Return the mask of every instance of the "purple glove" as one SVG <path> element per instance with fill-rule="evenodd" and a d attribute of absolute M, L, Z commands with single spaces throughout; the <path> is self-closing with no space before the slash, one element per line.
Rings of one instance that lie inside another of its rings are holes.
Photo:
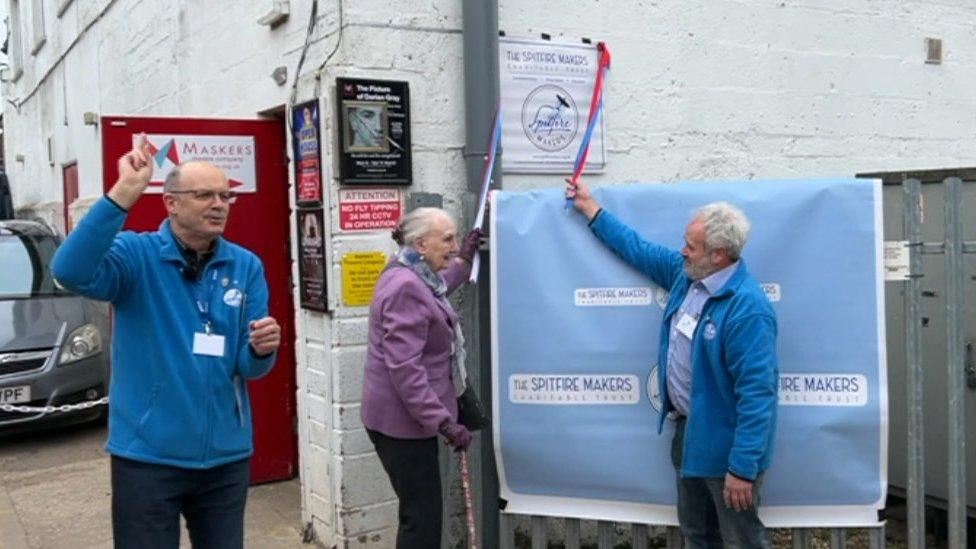
<path fill-rule="evenodd" d="M 447 438 L 447 442 L 454 447 L 455 451 L 459 451 L 466 450 L 472 441 L 472 436 L 469 430 L 461 424 L 447 420 L 440 429 L 440 433 Z"/>
<path fill-rule="evenodd" d="M 479 229 L 473 229 L 465 236 L 459 252 L 458 257 L 465 260 L 470 264 L 473 262 L 473 258 L 477 252 L 480 245 L 480 240 L 482 236 L 482 231 Z"/>

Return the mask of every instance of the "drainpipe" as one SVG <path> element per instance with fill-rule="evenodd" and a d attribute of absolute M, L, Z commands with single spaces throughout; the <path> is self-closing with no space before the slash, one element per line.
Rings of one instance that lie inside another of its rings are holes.
<path fill-rule="evenodd" d="M 465 137 L 464 156 L 468 192 L 477 200 L 482 181 L 482 172 L 495 109 L 499 96 L 498 37 L 498 0 L 463 0 L 463 35 L 465 114 Z M 477 286 L 471 289 L 472 301 L 466 308 L 465 317 L 472 320 L 467 323 L 472 327 L 468 365 L 471 379 L 486 407 L 492 409 L 489 278 L 488 253 L 481 252 L 482 267 Z M 473 497 L 481 542 L 479 547 L 499 547 L 499 489 L 491 430 L 480 431 L 470 463 L 474 492 Z M 497 158 L 493 175 L 496 188 L 501 188 L 501 159 Z"/>

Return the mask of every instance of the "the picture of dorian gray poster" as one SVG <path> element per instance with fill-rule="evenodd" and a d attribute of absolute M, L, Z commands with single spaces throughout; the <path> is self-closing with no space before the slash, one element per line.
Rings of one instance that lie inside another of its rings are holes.
<path fill-rule="evenodd" d="M 342 107 L 345 112 L 344 142 L 346 152 L 389 152 L 389 141 L 387 133 L 388 126 L 387 121 L 388 115 L 386 102 L 381 102 L 344 101 Z"/>

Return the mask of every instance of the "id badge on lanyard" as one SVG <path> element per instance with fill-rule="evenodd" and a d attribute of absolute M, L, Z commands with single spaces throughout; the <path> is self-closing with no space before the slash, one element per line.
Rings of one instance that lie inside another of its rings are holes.
<path fill-rule="evenodd" d="M 689 339 L 693 339 L 694 333 L 697 326 L 698 320 L 687 313 L 683 313 L 676 326 L 677 330 L 683 335 Z"/>
<path fill-rule="evenodd" d="M 213 272 L 206 296 L 195 295 L 197 308 L 204 326 L 204 332 L 195 332 L 193 340 L 193 353 L 198 355 L 222 357 L 225 356 L 225 336 L 212 333 L 212 324 L 209 313 L 209 299 L 213 291 L 218 274 L 215 268 Z"/>

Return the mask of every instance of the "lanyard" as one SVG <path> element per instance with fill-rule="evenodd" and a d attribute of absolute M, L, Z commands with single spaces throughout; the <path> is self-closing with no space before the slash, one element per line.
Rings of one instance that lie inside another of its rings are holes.
<path fill-rule="evenodd" d="M 207 292 L 202 297 L 198 291 L 200 284 L 196 283 L 194 289 L 194 296 L 196 303 L 197 309 L 200 314 L 206 334 L 210 335 L 212 327 L 212 323 L 210 315 L 210 305 L 209 301 L 213 294 L 218 274 L 217 269 L 214 269 L 207 285 Z"/>

